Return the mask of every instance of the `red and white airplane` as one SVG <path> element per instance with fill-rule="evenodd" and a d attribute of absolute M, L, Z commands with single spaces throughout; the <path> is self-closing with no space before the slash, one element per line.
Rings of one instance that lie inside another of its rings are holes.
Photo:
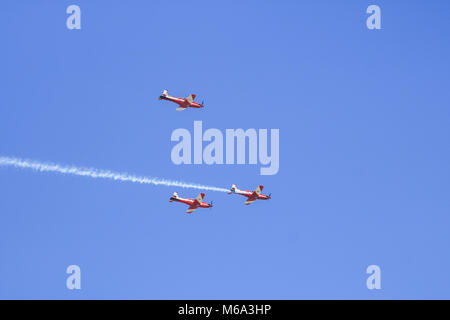
<path fill-rule="evenodd" d="M 264 187 L 261 185 L 254 191 L 249 191 L 239 190 L 236 185 L 233 184 L 228 194 L 233 194 L 231 193 L 242 195 L 248 198 L 245 202 L 246 206 L 252 203 L 256 200 L 266 200 L 271 199 L 271 194 L 267 195 L 264 195 L 261 193 Z"/>
<path fill-rule="evenodd" d="M 195 199 L 187 199 L 179 197 L 177 192 L 174 192 L 173 196 L 171 197 L 169 201 L 171 202 L 175 201 L 183 203 L 189 205 L 189 207 L 186 213 L 190 214 L 198 208 L 200 207 L 203 208 L 209 208 L 213 207 L 212 201 L 211 203 L 202 202 L 205 195 L 204 193 L 200 193 L 198 197 Z"/>
<path fill-rule="evenodd" d="M 159 100 L 167 100 L 175 103 L 179 105 L 179 107 L 175 110 L 179 111 L 183 111 L 189 107 L 194 108 L 203 108 L 204 106 L 202 101 L 202 104 L 201 104 L 194 102 L 196 95 L 194 94 L 189 95 L 187 98 L 183 99 L 184 98 L 174 97 L 169 95 L 167 90 L 164 90 L 162 94 L 159 98 Z"/>

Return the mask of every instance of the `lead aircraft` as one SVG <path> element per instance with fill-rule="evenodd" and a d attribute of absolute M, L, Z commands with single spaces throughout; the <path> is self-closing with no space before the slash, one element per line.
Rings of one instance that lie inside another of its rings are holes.
<path fill-rule="evenodd" d="M 264 187 L 261 185 L 254 191 L 249 191 L 239 190 L 236 185 L 233 184 L 228 194 L 232 194 L 232 193 L 241 195 L 247 197 L 247 199 L 245 202 L 246 205 L 250 205 L 252 203 L 256 200 L 266 200 L 271 199 L 271 194 L 268 195 L 268 196 L 261 193 Z"/>
<path fill-rule="evenodd" d="M 159 100 L 165 100 L 173 102 L 179 105 L 176 111 L 182 111 L 188 108 L 188 107 L 195 108 L 204 108 L 203 101 L 201 105 L 200 103 L 194 102 L 196 95 L 194 94 L 189 95 L 188 97 L 183 99 L 184 98 L 174 97 L 169 95 L 167 90 L 164 90 L 162 94 L 159 98 Z"/>

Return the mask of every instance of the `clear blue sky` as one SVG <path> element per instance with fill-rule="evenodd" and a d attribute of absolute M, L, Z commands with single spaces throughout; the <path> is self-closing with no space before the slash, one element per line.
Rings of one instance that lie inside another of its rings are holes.
<path fill-rule="evenodd" d="M 174 190 L 187 197 L 195 197 L 199 191 L 116 182 L 0 167 L 0 298 L 65 299 L 127 298 L 148 299 L 337 299 L 450 298 L 450 125 L 449 57 L 450 5 L 448 1 L 149 1 L 12 1 L 2 1 L 0 15 L 0 155 L 12 156 L 122 171 L 226 187 L 234 183 L 249 190 L 262 183 L 274 199 L 243 206 L 244 198 L 208 191 L 205 200 L 215 202 L 215 207 L 186 215 L 184 205 L 167 202 Z M 259 165 L 174 165 L 170 158 L 172 130 L 180 127 L 192 130 L 193 120 L 202 120 L 205 128 L 280 128 L 280 172 L 273 176 L 259 176 Z M 194 92 L 207 103 L 207 108 L 176 113 L 174 105 L 156 99 L 165 88 L 178 97 Z M 372 3 L 381 6 L 382 30 L 373 31 L 366 29 L 366 7 Z M 66 29 L 66 7 L 72 3 L 82 7 L 82 30 Z M 66 268 L 73 263 L 82 269 L 82 290 L 66 290 Z M 373 263 L 382 267 L 381 291 L 366 289 L 366 268 Z"/>

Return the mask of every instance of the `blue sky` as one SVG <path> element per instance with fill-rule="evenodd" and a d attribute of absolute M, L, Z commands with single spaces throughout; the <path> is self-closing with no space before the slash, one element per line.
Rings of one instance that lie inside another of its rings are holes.
<path fill-rule="evenodd" d="M 249 190 L 262 183 L 274 199 L 244 207 L 242 197 L 207 191 L 205 201 L 213 200 L 216 207 L 185 215 L 185 205 L 167 202 L 174 190 L 187 197 L 196 197 L 199 191 L 124 183 L 0 167 L 0 298 L 41 299 L 410 299 L 450 298 L 450 238 L 449 59 L 450 3 L 446 1 L 134 1 L 3 1 L 0 16 L 2 47 L 0 54 L 0 154 L 193 182 L 228 188 L 232 183 Z M 193 129 L 193 120 L 202 120 L 204 128 L 280 128 L 280 169 L 277 175 L 261 176 L 256 165 L 174 165 L 170 159 L 172 130 L 179 128 Z M 204 109 L 176 112 L 173 104 L 156 100 L 164 88 L 178 97 L 194 93 L 208 105 Z M 82 267 L 82 290 L 67 290 L 65 269 L 73 263 Z M 367 30 L 365 9 L 372 3 L 381 6 L 382 30 Z M 66 7 L 74 3 L 81 7 L 82 30 L 66 29 Z M 380 265 L 382 290 L 366 289 L 366 267 L 373 264 Z"/>

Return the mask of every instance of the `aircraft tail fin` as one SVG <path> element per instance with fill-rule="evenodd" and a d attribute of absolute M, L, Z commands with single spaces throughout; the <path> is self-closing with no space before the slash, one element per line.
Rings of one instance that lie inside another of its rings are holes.
<path fill-rule="evenodd" d="M 168 90 L 164 90 L 162 94 L 160 95 L 159 100 L 163 99 L 168 97 Z"/>
<path fill-rule="evenodd" d="M 176 199 L 178 199 L 178 193 L 176 192 L 174 192 L 173 195 L 169 200 L 171 202 L 175 200 Z"/>
<path fill-rule="evenodd" d="M 231 187 L 230 191 L 227 193 L 230 194 L 236 191 L 237 187 L 234 183 Z"/>

